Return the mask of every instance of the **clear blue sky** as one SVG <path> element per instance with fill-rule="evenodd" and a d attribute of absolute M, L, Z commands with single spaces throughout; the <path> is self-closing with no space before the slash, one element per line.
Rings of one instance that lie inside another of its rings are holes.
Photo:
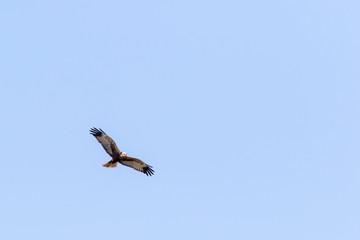
<path fill-rule="evenodd" d="M 360 58 L 360 1 L 261 1 L 183 1 L 7 1 L 0 4 L 0 78 L 1 150 L 0 173 L 0 239 L 54 240 L 73 239 L 135 239 L 176 240 L 189 239 L 304 240 L 360 239 L 360 126 Z M 111 159 L 89 132 L 90 127 L 100 127 L 114 139 L 121 150 L 152 165 L 156 172 L 151 178 L 124 166 L 106 170 L 101 164 Z"/>

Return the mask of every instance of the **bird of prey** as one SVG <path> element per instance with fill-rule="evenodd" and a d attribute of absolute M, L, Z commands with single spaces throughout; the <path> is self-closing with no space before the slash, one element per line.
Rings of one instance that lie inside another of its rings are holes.
<path fill-rule="evenodd" d="M 90 130 L 90 134 L 92 134 L 98 141 L 101 144 L 105 150 L 112 158 L 109 162 L 103 164 L 103 167 L 114 168 L 116 167 L 118 162 L 124 165 L 132 168 L 138 171 L 142 172 L 148 176 L 154 175 L 154 171 L 151 166 L 148 165 L 139 159 L 127 156 L 126 152 L 121 152 L 118 148 L 116 144 L 113 139 L 110 138 L 103 130 L 95 128 L 91 128 Z"/>

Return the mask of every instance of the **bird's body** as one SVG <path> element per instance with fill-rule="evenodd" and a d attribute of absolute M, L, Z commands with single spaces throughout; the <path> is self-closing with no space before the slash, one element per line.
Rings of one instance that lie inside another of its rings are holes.
<path fill-rule="evenodd" d="M 95 128 L 91 128 L 90 132 L 99 142 L 103 147 L 105 150 L 112 158 L 108 163 L 103 164 L 103 167 L 113 168 L 117 167 L 117 162 L 121 163 L 121 164 L 132 168 L 138 171 L 142 172 L 148 176 L 154 175 L 154 171 L 151 166 L 148 165 L 139 159 L 128 156 L 125 152 L 121 152 L 114 141 L 114 140 L 109 137 L 103 130 Z"/>

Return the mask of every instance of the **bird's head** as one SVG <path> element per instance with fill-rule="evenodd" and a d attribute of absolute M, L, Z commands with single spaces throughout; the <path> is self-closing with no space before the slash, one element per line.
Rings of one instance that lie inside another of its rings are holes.
<path fill-rule="evenodd" d="M 120 156 L 123 157 L 127 156 L 127 153 L 125 152 L 121 152 Z"/>

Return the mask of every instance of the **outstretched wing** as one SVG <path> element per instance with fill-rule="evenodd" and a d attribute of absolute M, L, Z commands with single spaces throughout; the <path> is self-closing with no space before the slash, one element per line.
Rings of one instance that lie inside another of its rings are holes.
<path fill-rule="evenodd" d="M 150 176 L 154 174 L 154 171 L 150 165 L 148 165 L 139 159 L 127 156 L 123 157 L 122 157 L 119 159 L 120 163 L 124 165 L 132 168 L 138 171 L 142 172 L 148 176 Z"/>
<path fill-rule="evenodd" d="M 90 134 L 92 134 L 98 141 L 109 155 L 114 158 L 120 156 L 121 152 L 116 145 L 116 144 L 113 139 L 110 138 L 103 130 L 95 128 L 91 128 L 90 130 Z"/>

